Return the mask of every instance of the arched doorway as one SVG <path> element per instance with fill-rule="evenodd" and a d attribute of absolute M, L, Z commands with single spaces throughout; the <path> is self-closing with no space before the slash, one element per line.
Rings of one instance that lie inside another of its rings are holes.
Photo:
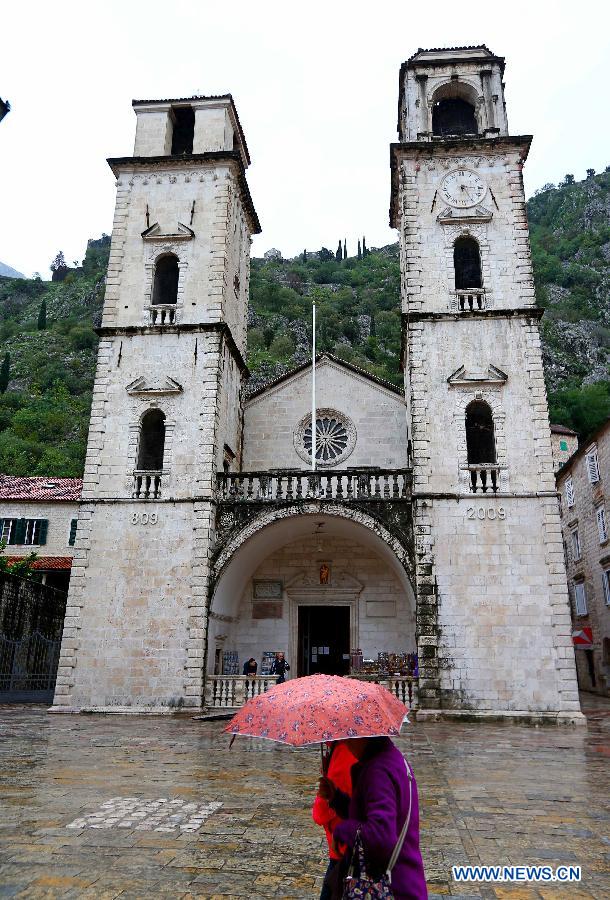
<path fill-rule="evenodd" d="M 211 601 L 208 631 L 207 674 L 228 674 L 221 666 L 233 665 L 232 674 L 241 674 L 243 663 L 253 656 L 259 665 L 259 674 L 273 651 L 285 651 L 293 676 L 318 673 L 349 674 L 351 653 L 360 648 L 364 658 L 377 660 L 379 653 L 407 654 L 416 652 L 414 595 L 405 565 L 406 553 L 374 519 L 360 514 L 354 518 L 326 511 L 285 515 L 281 518 L 262 521 L 259 528 L 249 525 L 244 541 L 235 540 L 217 562 L 215 587 Z"/>

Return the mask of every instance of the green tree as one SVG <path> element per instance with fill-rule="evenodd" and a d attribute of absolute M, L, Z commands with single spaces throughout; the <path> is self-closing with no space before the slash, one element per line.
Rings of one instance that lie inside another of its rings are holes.
<path fill-rule="evenodd" d="M 344 260 L 347 259 L 346 240 L 344 237 L 343 244 L 343 258 Z"/>
<path fill-rule="evenodd" d="M 362 252 L 363 258 L 367 256 L 368 252 L 366 245 L 366 241 L 364 236 L 363 235 L 362 244 Z"/>
<path fill-rule="evenodd" d="M 357 252 L 357 259 L 360 260 L 362 259 L 362 255 L 361 244 L 360 239 L 358 239 Z"/>
<path fill-rule="evenodd" d="M 321 261 L 325 262 L 334 259 L 333 254 L 326 247 L 322 247 L 320 251 L 320 255 L 319 257 Z"/>
<path fill-rule="evenodd" d="M 10 354 L 6 351 L 0 370 L 0 393 L 4 394 L 8 386 L 10 379 Z"/>
<path fill-rule="evenodd" d="M 31 578 L 33 573 L 33 565 L 38 556 L 35 552 L 31 552 L 26 557 L 10 562 L 8 557 L 5 555 L 6 545 L 6 541 L 0 541 L 0 572 L 17 576 L 23 578 Z"/>
<path fill-rule="evenodd" d="M 341 261 L 342 257 L 342 249 L 341 240 L 339 240 L 338 246 L 336 251 L 335 256 L 336 261 Z"/>
<path fill-rule="evenodd" d="M 45 330 L 47 325 L 46 298 L 43 298 L 39 311 L 37 323 L 37 327 L 39 331 Z"/>

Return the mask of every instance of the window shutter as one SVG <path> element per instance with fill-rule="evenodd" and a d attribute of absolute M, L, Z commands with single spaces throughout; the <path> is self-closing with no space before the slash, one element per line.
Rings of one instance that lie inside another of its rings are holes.
<path fill-rule="evenodd" d="M 569 508 L 574 507 L 574 487 L 572 478 L 567 479 L 565 485 L 566 503 Z"/>
<path fill-rule="evenodd" d="M 599 471 L 597 449 L 594 449 L 588 453 L 587 452 L 586 458 L 587 470 L 590 483 L 593 484 L 599 482 Z"/>
<path fill-rule="evenodd" d="M 69 540 L 68 542 L 70 546 L 74 546 L 75 542 L 77 527 L 77 519 L 72 519 L 70 525 Z"/>
<path fill-rule="evenodd" d="M 39 532 L 39 536 L 38 545 L 45 545 L 47 541 L 48 525 L 48 520 L 40 520 Z"/>
<path fill-rule="evenodd" d="M 575 598 L 576 614 L 580 616 L 587 614 L 587 607 L 586 602 L 585 587 L 583 582 L 575 583 Z"/>
<path fill-rule="evenodd" d="M 25 540 L 26 528 L 26 519 L 22 518 L 15 521 L 14 536 L 14 541 L 11 541 L 11 543 L 18 544 L 24 544 Z"/>
<path fill-rule="evenodd" d="M 581 552 L 579 534 L 578 530 L 574 530 L 572 533 L 572 539 L 574 558 L 575 561 L 580 560 L 581 556 Z"/>
<path fill-rule="evenodd" d="M 604 597 L 606 605 L 610 605 L 610 586 L 609 581 L 610 571 L 605 569 L 602 573 L 603 591 L 604 589 Z"/>
<path fill-rule="evenodd" d="M 608 539 L 606 520 L 605 512 L 605 508 L 603 506 L 597 508 L 596 513 L 597 519 L 597 523 L 599 535 L 599 539 L 600 543 L 604 543 Z"/>

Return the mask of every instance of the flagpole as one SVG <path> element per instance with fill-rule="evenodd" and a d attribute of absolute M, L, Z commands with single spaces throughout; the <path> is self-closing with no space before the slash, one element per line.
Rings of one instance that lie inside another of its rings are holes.
<path fill-rule="evenodd" d="M 312 304 L 312 396 L 311 405 L 312 414 L 311 418 L 312 426 L 312 451 L 311 466 L 313 472 L 316 468 L 316 434 L 317 430 L 316 425 L 316 304 L 314 298 Z"/>

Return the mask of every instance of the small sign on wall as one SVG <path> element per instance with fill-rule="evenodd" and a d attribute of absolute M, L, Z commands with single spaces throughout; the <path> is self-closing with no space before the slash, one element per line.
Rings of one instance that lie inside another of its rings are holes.
<path fill-rule="evenodd" d="M 281 599 L 283 595 L 283 585 L 282 581 L 255 580 L 253 583 L 253 597 L 256 599 Z"/>
<path fill-rule="evenodd" d="M 283 601 L 268 601 L 254 600 L 252 606 L 252 619 L 283 619 Z"/>

